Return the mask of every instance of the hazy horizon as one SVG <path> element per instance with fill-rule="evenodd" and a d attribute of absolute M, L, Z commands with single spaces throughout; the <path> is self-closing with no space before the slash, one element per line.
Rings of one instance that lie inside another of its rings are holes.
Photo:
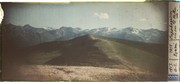
<path fill-rule="evenodd" d="M 7 3 L 3 4 L 3 9 L 5 13 L 5 17 L 4 21 L 6 24 L 9 23 L 22 26 L 28 24 L 34 27 L 40 28 L 47 27 L 51 27 L 55 29 L 65 26 L 66 27 L 72 27 L 76 28 L 76 27 L 84 29 L 100 28 L 104 27 L 117 28 L 119 29 L 129 27 L 137 28 L 142 29 L 148 29 L 152 28 L 162 30 L 166 30 L 167 24 L 167 4 L 165 3 L 160 2 L 158 3 L 80 3 L 60 4 L 23 4 L 17 3 L 13 4 Z"/>

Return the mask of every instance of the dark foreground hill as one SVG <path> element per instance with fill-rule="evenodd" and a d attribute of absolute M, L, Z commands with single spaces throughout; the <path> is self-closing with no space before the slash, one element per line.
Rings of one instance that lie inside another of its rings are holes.
<path fill-rule="evenodd" d="M 166 46 L 162 44 L 153 44 L 137 42 L 130 41 L 124 40 L 111 39 L 103 37 L 88 35 L 84 36 L 80 37 L 67 41 L 61 41 L 49 42 L 43 43 L 20 50 L 15 51 L 12 53 L 7 53 L 9 54 L 3 57 L 5 58 L 4 63 L 11 61 L 13 65 L 5 66 L 3 70 L 5 70 L 3 76 L 4 79 L 26 79 L 24 80 L 32 79 L 36 79 L 34 80 L 40 79 L 45 80 L 49 79 L 70 80 L 166 80 L 167 68 L 167 57 Z M 9 70 L 15 70 L 17 74 L 15 78 L 12 71 Z M 85 70 L 89 70 L 86 73 Z M 54 70 L 53 72 L 52 74 L 52 70 Z"/>

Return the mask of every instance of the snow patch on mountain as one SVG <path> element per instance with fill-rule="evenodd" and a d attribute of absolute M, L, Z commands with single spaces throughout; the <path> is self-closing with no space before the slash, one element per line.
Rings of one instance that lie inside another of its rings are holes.
<path fill-rule="evenodd" d="M 93 35 L 103 36 L 111 38 L 123 39 L 137 41 L 151 43 L 163 43 L 165 41 L 166 37 L 166 33 L 165 31 L 161 31 L 156 29 L 141 29 L 130 27 L 128 27 L 120 29 L 112 27 L 106 27 L 90 29 L 85 29 L 69 27 L 61 27 L 58 29 L 53 29 L 52 27 L 36 28 L 33 27 L 29 25 L 22 26 L 8 25 L 9 29 L 13 29 L 14 33 L 16 32 L 19 33 L 23 33 L 20 35 L 23 35 L 26 40 L 33 40 L 33 38 L 36 39 L 39 37 L 40 42 L 45 41 L 45 42 L 49 41 L 62 40 L 69 40 L 78 37 L 88 34 Z"/>
<path fill-rule="evenodd" d="M 44 29 L 49 30 L 56 30 L 54 28 L 50 27 L 43 27 Z"/>

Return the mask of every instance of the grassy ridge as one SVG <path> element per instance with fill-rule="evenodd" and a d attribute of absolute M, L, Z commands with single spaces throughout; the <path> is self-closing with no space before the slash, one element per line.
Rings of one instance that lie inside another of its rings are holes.
<path fill-rule="evenodd" d="M 128 72 L 132 72 L 132 74 L 139 74 L 141 75 L 135 76 L 130 76 L 122 75 L 122 77 L 127 78 L 132 81 L 132 78 L 136 78 L 137 80 L 146 79 L 150 79 L 157 78 L 161 80 L 166 79 L 167 69 L 167 53 L 163 51 L 167 49 L 165 45 L 161 44 L 154 44 L 137 42 L 124 40 L 113 39 L 97 36 L 87 35 L 85 36 L 80 37 L 67 41 L 59 41 L 43 43 L 38 45 L 29 47 L 25 49 L 17 51 L 14 55 L 18 61 L 19 59 L 21 63 L 28 65 L 32 65 L 37 66 L 35 65 L 56 66 L 63 66 L 68 69 L 69 66 L 74 66 L 76 68 L 84 66 L 85 67 L 99 67 L 103 69 L 116 69 L 120 72 L 123 70 L 127 70 Z M 73 73 L 76 72 L 74 69 Z M 153 76 L 152 75 L 152 74 L 157 74 Z M 15 59 L 14 57 L 14 61 L 16 61 Z M 112 77 L 114 77 L 113 74 Z M 85 70 L 80 70 L 83 71 Z M 64 74 L 67 75 L 69 74 Z M 143 76 L 146 75 L 148 76 Z M 119 78 L 122 79 L 124 78 Z"/>
<path fill-rule="evenodd" d="M 65 63 L 70 65 L 93 65 L 97 66 L 102 64 L 107 65 L 105 64 L 114 65 L 119 64 L 123 64 L 129 67 L 134 66 L 154 71 L 156 72 L 159 71 L 157 68 L 165 70 L 166 66 L 166 59 L 167 53 L 165 53 L 165 49 L 168 49 L 161 44 L 155 44 L 136 42 L 123 40 L 104 38 L 106 37 L 88 36 L 83 36 L 85 37 L 80 37 L 69 41 L 55 42 L 44 43 L 39 45 L 28 48 L 25 53 L 29 53 L 28 58 L 30 63 L 46 64 L 65 65 Z"/>
<path fill-rule="evenodd" d="M 116 58 L 116 60 L 118 55 L 120 61 L 121 60 L 123 59 L 126 60 L 127 63 L 129 67 L 134 66 L 135 66 L 151 71 L 155 72 L 162 73 L 166 74 L 167 66 L 167 48 L 166 44 L 159 44 L 145 43 L 130 41 L 125 40 L 111 39 L 103 37 L 96 37 L 102 40 L 107 40 L 105 41 L 112 44 L 110 45 L 105 45 L 112 48 L 115 49 L 116 53 L 111 53 L 107 54 L 110 56 L 117 55 L 113 57 Z M 104 46 L 100 48 L 105 48 L 105 46 Z"/>

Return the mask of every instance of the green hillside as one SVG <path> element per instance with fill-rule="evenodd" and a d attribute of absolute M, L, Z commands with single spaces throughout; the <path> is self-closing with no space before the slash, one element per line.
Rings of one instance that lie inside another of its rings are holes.
<path fill-rule="evenodd" d="M 112 68 L 131 70 L 145 71 L 148 73 L 153 73 L 158 74 L 158 78 L 162 80 L 163 78 L 165 81 L 167 74 L 167 46 L 162 44 L 154 44 L 137 42 L 124 40 L 112 39 L 107 38 L 103 37 L 90 35 L 86 35 L 86 36 L 79 37 L 68 41 L 60 41 L 43 43 L 38 45 L 29 47 L 25 49 L 18 51 L 17 52 L 16 56 L 18 61 L 19 61 L 24 64 L 29 65 L 43 65 L 64 66 L 91 66 L 95 67 Z M 142 78 L 143 80 L 143 75 Z"/>
<path fill-rule="evenodd" d="M 116 49 L 117 53 L 113 54 L 116 55 L 118 55 L 119 59 L 121 58 L 127 61 L 128 62 L 127 64 L 129 67 L 134 66 L 135 66 L 148 70 L 160 73 L 162 73 L 166 72 L 167 68 L 167 45 L 163 44 L 156 44 L 148 43 L 136 42 L 124 40 L 110 39 L 102 37 L 100 38 L 105 38 L 101 40 L 105 40 L 110 42 L 108 43 L 111 43 L 112 48 Z M 112 56 L 110 52 L 109 54 L 111 56 Z"/>

